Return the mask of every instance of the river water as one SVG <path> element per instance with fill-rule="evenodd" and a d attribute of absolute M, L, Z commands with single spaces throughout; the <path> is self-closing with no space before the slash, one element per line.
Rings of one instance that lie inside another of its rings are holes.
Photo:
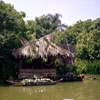
<path fill-rule="evenodd" d="M 99 78 L 98 80 L 91 79 L 89 75 L 87 79 L 87 75 L 86 78 L 82 81 L 84 82 L 72 82 L 60 83 L 56 85 L 44 86 L 22 87 L 15 87 L 11 86 L 7 87 L 0 86 L 0 100 L 62 100 L 66 99 L 65 100 L 69 99 L 78 100 L 100 100 L 100 80 L 100 76 L 96 76 Z"/>

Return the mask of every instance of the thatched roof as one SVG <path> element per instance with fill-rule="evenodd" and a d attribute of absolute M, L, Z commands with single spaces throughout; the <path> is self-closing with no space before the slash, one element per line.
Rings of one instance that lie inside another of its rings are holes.
<path fill-rule="evenodd" d="M 12 53 L 16 58 L 20 58 L 21 56 L 30 57 L 34 59 L 36 59 L 40 57 L 42 58 L 44 57 L 53 56 L 57 56 L 59 55 L 63 57 L 64 58 L 70 57 L 74 57 L 74 54 L 69 51 L 62 48 L 54 44 L 52 41 L 56 33 L 52 33 L 50 34 L 45 36 L 39 39 L 31 41 L 28 41 L 23 38 L 20 38 L 20 40 L 23 46 L 20 48 L 12 52 Z"/>

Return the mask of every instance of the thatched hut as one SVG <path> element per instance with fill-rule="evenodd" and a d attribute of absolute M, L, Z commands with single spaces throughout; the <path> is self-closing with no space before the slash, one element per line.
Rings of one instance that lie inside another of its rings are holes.
<path fill-rule="evenodd" d="M 75 54 L 69 50 L 67 50 L 61 47 L 56 45 L 52 42 L 54 37 L 56 33 L 52 33 L 50 34 L 45 36 L 39 39 L 31 41 L 28 41 L 23 38 L 20 38 L 20 40 L 23 46 L 22 47 L 18 49 L 13 51 L 12 53 L 16 59 L 17 58 L 19 61 L 19 78 L 23 76 L 24 75 L 26 76 L 34 74 L 34 73 L 43 74 L 47 75 L 47 74 L 55 76 L 56 74 L 56 69 L 54 65 L 55 63 L 55 59 L 60 58 L 62 62 L 72 65 L 74 64 L 74 59 L 72 58 L 75 58 Z"/>

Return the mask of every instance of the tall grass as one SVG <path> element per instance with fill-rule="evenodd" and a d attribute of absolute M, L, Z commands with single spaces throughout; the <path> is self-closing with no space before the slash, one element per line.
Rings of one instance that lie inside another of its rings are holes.
<path fill-rule="evenodd" d="M 100 74 L 100 61 L 98 60 L 89 61 L 87 60 L 76 60 L 77 71 L 78 69 L 80 73 L 93 74 Z"/>

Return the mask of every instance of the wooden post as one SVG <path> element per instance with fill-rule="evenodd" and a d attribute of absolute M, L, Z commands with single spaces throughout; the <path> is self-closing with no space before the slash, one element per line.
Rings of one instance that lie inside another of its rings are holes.
<path fill-rule="evenodd" d="M 21 58 L 19 61 L 19 69 L 18 74 L 18 78 L 20 78 L 20 73 L 21 75 L 20 71 L 22 67 L 23 63 Z"/>

